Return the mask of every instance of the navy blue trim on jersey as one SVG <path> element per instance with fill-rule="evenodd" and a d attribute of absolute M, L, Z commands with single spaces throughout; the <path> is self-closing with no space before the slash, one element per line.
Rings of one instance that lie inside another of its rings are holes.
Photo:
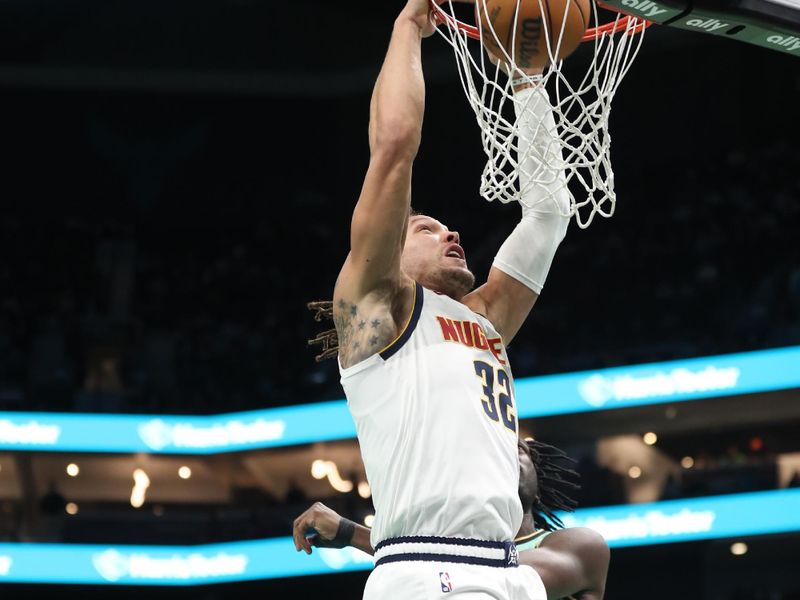
<path fill-rule="evenodd" d="M 415 561 L 434 562 L 446 562 L 479 565 L 500 568 L 518 567 L 518 554 L 515 543 L 511 541 L 493 541 L 465 538 L 453 538 L 433 536 L 406 536 L 386 539 L 376 545 L 374 550 L 376 554 L 386 547 L 399 544 L 414 544 L 443 545 L 498 550 L 503 550 L 503 558 L 489 558 L 474 556 L 457 555 L 444 552 L 431 552 L 429 548 L 425 548 L 426 552 L 417 552 L 413 551 L 383 556 L 376 561 L 376 566 L 386 563 Z"/>
<path fill-rule="evenodd" d="M 387 347 L 379 353 L 383 360 L 387 360 L 403 347 L 403 345 L 408 341 L 416 326 L 422 310 L 423 304 L 423 287 L 417 282 L 415 282 L 415 291 L 414 306 L 410 317 L 399 337 Z"/>
<path fill-rule="evenodd" d="M 505 549 L 508 542 L 483 540 L 466 538 L 454 538 L 435 536 L 405 536 L 403 537 L 389 538 L 380 542 L 375 546 L 374 551 L 376 552 L 387 546 L 404 543 L 415 543 L 442 544 L 460 546 L 469 546 L 494 549 Z"/>
<path fill-rule="evenodd" d="M 376 567 L 386 563 L 419 561 L 426 562 L 440 562 L 468 564 L 500 568 L 514 568 L 518 566 L 518 562 L 510 562 L 505 559 L 491 559 L 479 557 L 431 553 L 404 553 L 402 554 L 390 555 L 377 560 L 375 564 Z"/>

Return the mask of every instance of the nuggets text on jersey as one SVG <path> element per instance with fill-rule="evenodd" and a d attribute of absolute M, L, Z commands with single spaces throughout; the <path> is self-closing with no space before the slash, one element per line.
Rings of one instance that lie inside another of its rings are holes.
<path fill-rule="evenodd" d="M 506 365 L 506 361 L 502 357 L 503 348 L 502 343 L 502 339 L 498 337 L 492 338 L 488 338 L 483 328 L 479 323 L 472 321 L 468 321 L 456 320 L 441 316 L 437 316 L 436 318 L 440 325 L 443 337 L 447 341 L 451 341 L 459 343 L 471 348 L 476 348 L 480 350 L 487 350 L 494 356 L 501 365 Z"/>

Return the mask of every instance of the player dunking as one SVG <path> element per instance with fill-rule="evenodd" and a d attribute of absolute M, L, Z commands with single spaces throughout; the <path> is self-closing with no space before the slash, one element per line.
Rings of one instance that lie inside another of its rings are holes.
<path fill-rule="evenodd" d="M 338 354 L 342 382 L 354 422 L 377 513 L 371 535 L 377 565 L 367 581 L 364 598 L 397 600 L 459 596 L 466 598 L 545 598 L 541 580 L 532 568 L 519 568 L 513 538 L 522 521 L 523 511 L 517 492 L 519 478 L 518 429 L 513 383 L 505 347 L 513 339 L 535 302 L 568 223 L 568 195 L 532 185 L 529 195 L 545 198 L 527 197 L 522 219 L 498 253 L 486 283 L 471 292 L 475 280 L 467 265 L 458 234 L 430 216 L 410 214 L 412 164 L 420 143 L 425 90 L 421 66 L 421 39 L 433 33 L 427 0 L 410 0 L 396 20 L 386 57 L 373 91 L 369 123 L 370 163 L 351 222 L 351 248 L 336 282 L 332 310 L 337 339 L 325 334 L 326 355 Z M 519 135 L 534 137 L 540 123 L 552 132 L 552 113 L 532 114 Z M 529 165 L 528 173 L 549 165 Z M 553 168 L 556 183 L 563 176 Z"/>
<path fill-rule="evenodd" d="M 601 600 L 604 594 L 609 558 L 608 546 L 596 531 L 584 528 L 562 529 L 563 524 L 553 511 L 572 510 L 576 504 L 569 494 L 578 487 L 573 481 L 578 475 L 569 466 L 570 459 L 559 449 L 531 439 L 519 442 L 520 472 L 519 495 L 524 511 L 523 521 L 515 540 L 520 563 L 534 568 L 541 578 L 547 593 L 548 600 L 555 600 L 566 597 L 576 600 Z M 342 517 L 318 501 L 295 520 L 293 533 L 295 544 L 310 554 L 313 547 L 334 548 L 355 547 L 370 554 L 374 553 L 369 537 L 370 529 Z"/>

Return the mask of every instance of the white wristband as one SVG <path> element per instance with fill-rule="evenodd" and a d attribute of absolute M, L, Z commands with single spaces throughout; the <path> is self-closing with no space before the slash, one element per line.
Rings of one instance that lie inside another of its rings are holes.
<path fill-rule="evenodd" d="M 563 170 L 563 163 L 551 106 L 543 86 L 521 90 L 515 94 L 515 105 L 518 116 L 519 145 L 522 156 L 519 172 L 520 179 L 522 218 L 519 224 L 501 247 L 492 265 L 516 279 L 538 294 L 542 289 L 558 246 L 565 235 L 569 221 L 570 202 Z"/>

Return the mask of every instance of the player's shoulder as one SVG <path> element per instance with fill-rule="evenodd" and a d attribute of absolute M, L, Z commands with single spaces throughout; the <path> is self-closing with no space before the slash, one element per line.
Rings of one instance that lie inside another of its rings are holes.
<path fill-rule="evenodd" d="M 600 533 L 593 529 L 584 527 L 575 527 L 557 530 L 546 537 L 542 542 L 542 546 L 556 550 L 567 550 L 578 556 L 591 556 L 593 557 L 607 555 L 609 551 L 607 542 Z"/>
<path fill-rule="evenodd" d="M 340 364 L 346 368 L 354 365 L 382 351 L 396 339 L 418 301 L 416 298 L 418 286 L 408 276 L 399 282 L 389 281 L 370 290 L 363 290 L 351 282 L 344 280 L 341 273 L 334 290 L 333 305 L 333 318 L 338 338 Z"/>
<path fill-rule="evenodd" d="M 543 540 L 542 546 L 563 556 L 573 562 L 588 579 L 593 582 L 599 582 L 604 579 L 610 560 L 610 551 L 607 543 L 603 537 L 595 530 L 583 527 L 561 529 L 553 533 Z"/>

